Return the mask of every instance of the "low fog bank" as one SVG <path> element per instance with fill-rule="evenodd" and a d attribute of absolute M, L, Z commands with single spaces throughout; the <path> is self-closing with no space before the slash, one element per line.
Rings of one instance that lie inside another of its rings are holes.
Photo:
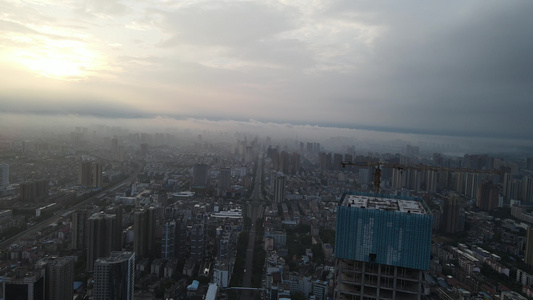
<path fill-rule="evenodd" d="M 262 140 L 269 136 L 273 145 L 285 145 L 297 147 L 298 142 L 320 142 L 324 151 L 332 151 L 345 149 L 352 146 L 359 152 L 363 151 L 401 153 L 406 145 L 419 146 L 421 152 L 438 152 L 454 156 L 461 156 L 467 153 L 483 153 L 522 154 L 533 153 L 533 142 L 527 139 L 437 135 L 410 133 L 403 133 L 375 130 L 344 128 L 332 126 L 327 127 L 309 124 L 297 124 L 265 122 L 254 120 L 212 120 L 197 118 L 186 118 L 180 119 L 161 116 L 150 118 L 141 117 L 137 118 L 100 118 L 75 115 L 63 115 L 51 116 L 20 114 L 0 114 L 0 138 L 41 138 L 51 135 L 67 135 L 78 127 L 87 128 L 91 134 L 100 135 L 125 135 L 131 133 L 167 133 L 182 137 L 197 138 L 200 134 L 205 141 L 222 141 L 230 142 L 248 138 L 258 138 Z"/>

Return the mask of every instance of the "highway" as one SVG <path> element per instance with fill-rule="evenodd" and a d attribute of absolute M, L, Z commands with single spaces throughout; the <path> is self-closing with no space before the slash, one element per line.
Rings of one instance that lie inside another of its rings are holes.
<path fill-rule="evenodd" d="M 255 182 L 249 203 L 247 207 L 246 216 L 250 217 L 252 226 L 249 231 L 249 237 L 245 263 L 245 274 L 244 272 L 242 287 L 252 287 L 251 284 L 253 265 L 254 247 L 256 236 L 256 231 L 255 224 L 257 220 L 263 216 L 262 189 L 263 156 L 261 153 L 259 156 L 257 170 L 255 176 Z M 246 290 L 241 292 L 241 299 L 253 299 L 253 291 L 249 290 Z"/>
<path fill-rule="evenodd" d="M 34 234 L 39 231 L 53 223 L 57 220 L 59 216 L 60 216 L 66 212 L 76 210 L 93 201 L 99 197 L 103 196 L 110 191 L 114 191 L 123 186 L 133 183 L 137 179 L 137 175 L 141 172 L 144 167 L 145 163 L 143 162 L 139 162 L 139 166 L 134 173 L 127 178 L 113 185 L 108 186 L 96 195 L 85 200 L 77 204 L 61 210 L 56 212 L 52 217 L 32 226 L 18 234 L 5 240 L 0 243 L 0 249 L 4 250 L 7 247 L 12 244 L 20 238 L 30 234 Z"/>

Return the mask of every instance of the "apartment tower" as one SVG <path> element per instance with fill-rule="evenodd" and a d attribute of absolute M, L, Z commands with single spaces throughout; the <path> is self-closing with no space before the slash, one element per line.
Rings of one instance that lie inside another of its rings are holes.
<path fill-rule="evenodd" d="M 372 196 L 345 194 L 340 200 L 337 210 L 336 239 L 335 252 L 336 262 L 335 299 L 361 300 L 366 299 L 422 299 L 424 294 L 423 281 L 423 271 L 428 270 L 430 262 L 432 224 L 433 218 L 430 211 L 422 201 L 414 198 L 376 198 Z"/>
<path fill-rule="evenodd" d="M 113 251 L 109 257 L 97 259 L 94 265 L 94 281 L 93 296 L 95 300 L 112 300 L 116 299 L 127 300 L 134 300 L 134 294 L 135 260 L 135 253 L 126 251 Z"/>

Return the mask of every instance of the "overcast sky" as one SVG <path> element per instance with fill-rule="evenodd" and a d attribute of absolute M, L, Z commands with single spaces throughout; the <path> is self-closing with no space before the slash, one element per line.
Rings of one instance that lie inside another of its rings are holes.
<path fill-rule="evenodd" d="M 66 0 L 2 0 L 0 7 L 0 113 L 72 114 L 111 118 L 205 118 L 209 120 L 247 120 L 379 130 L 393 132 L 528 139 L 533 138 L 533 1 L 474 0 L 470 1 L 341 1 L 319 0 L 237 1 Z"/>

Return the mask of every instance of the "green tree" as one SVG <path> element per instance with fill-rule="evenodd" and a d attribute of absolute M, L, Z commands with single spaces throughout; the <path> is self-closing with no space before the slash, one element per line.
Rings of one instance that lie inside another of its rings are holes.
<path fill-rule="evenodd" d="M 319 236 L 323 243 L 328 243 L 334 246 L 335 242 L 335 230 L 323 228 L 324 229 L 320 229 L 319 234 Z"/>
<path fill-rule="evenodd" d="M 291 293 L 291 300 L 306 300 L 305 294 L 302 292 L 295 292 Z"/>

